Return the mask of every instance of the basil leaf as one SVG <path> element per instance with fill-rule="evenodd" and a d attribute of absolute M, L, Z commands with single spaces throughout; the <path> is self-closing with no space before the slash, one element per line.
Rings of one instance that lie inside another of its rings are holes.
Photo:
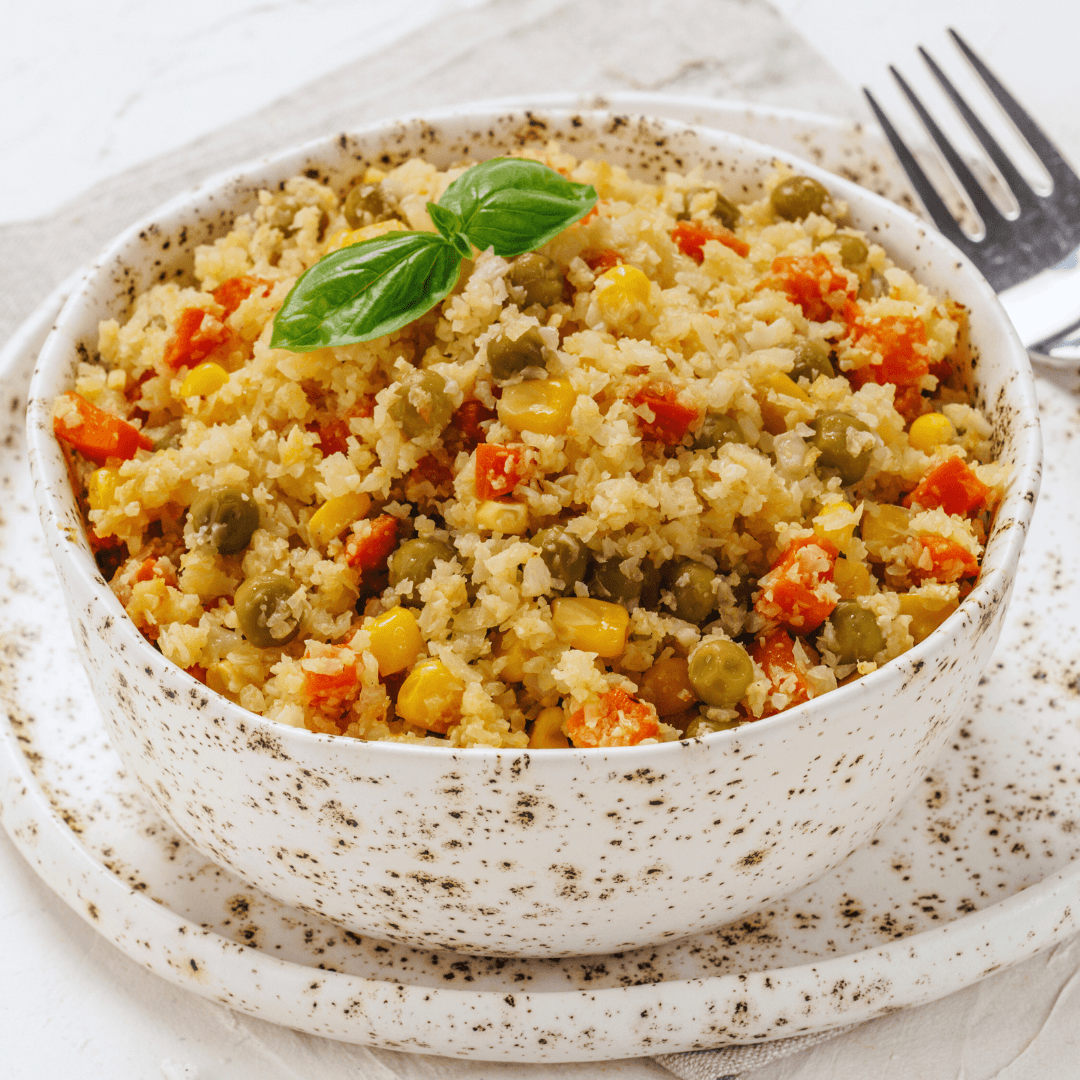
<path fill-rule="evenodd" d="M 457 215 L 435 203 L 429 201 L 426 206 L 429 216 L 441 235 L 458 251 L 462 258 L 472 258 L 472 246 L 466 237 L 461 233 L 461 223 Z"/>
<path fill-rule="evenodd" d="M 538 248 L 591 210 L 598 200 L 594 187 L 571 182 L 541 162 L 518 158 L 496 158 L 471 167 L 451 183 L 439 200 L 438 206 L 456 216 L 460 223 L 460 230 L 480 251 L 491 247 L 498 256 L 512 257 Z"/>
<path fill-rule="evenodd" d="M 302 353 L 320 348 L 372 340 L 398 329 L 426 313 L 452 290 L 459 276 L 461 256 L 445 238 L 434 233 L 401 231 L 376 237 L 328 254 L 300 276 L 275 318 L 271 346 Z"/>

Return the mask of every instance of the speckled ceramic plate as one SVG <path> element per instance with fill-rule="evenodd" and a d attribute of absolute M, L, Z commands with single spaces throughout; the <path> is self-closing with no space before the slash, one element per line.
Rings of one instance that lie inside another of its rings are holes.
<path fill-rule="evenodd" d="M 855 1022 L 947 995 L 1080 929 L 1080 666 L 1073 644 L 1080 634 L 1080 582 L 1066 553 L 1080 523 L 1080 471 L 1069 468 L 1080 380 L 1040 381 L 1048 462 L 1039 506 L 1022 561 L 1008 624 L 980 693 L 940 763 L 895 820 L 831 874 L 791 898 L 739 923 L 665 947 L 579 960 L 488 960 L 396 946 L 358 937 L 268 899 L 197 855 L 154 814 L 121 769 L 88 693 L 32 501 L 22 442 L 22 414 L 32 359 L 62 300 L 56 293 L 9 343 L 0 362 L 0 486 L 0 612 L 0 812 L 10 836 L 46 883 L 101 934 L 141 964 L 182 986 L 261 1018 L 336 1039 L 419 1052 L 516 1061 L 600 1060 L 778 1038 Z M 895 195 L 904 189 L 872 140 L 852 126 L 775 111 L 634 96 L 624 107 L 702 120 L 788 148 Z"/>

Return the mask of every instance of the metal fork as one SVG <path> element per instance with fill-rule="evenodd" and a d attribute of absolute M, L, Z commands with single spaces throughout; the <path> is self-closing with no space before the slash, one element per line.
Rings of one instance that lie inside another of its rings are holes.
<path fill-rule="evenodd" d="M 1019 210 L 1010 216 L 1002 213 L 896 68 L 890 65 L 891 72 L 982 222 L 984 235 L 976 238 L 963 231 L 913 154 L 867 88 L 864 93 L 912 185 L 937 228 L 973 261 L 998 293 L 1059 264 L 1080 246 L 1080 179 L 1046 135 L 953 28 L 948 33 L 1049 174 L 1053 187 L 1047 195 L 1040 195 L 1028 183 L 932 57 L 921 45 L 918 51 L 1011 192 Z M 1033 348 L 1046 352 L 1080 328 L 1079 322 Z"/>

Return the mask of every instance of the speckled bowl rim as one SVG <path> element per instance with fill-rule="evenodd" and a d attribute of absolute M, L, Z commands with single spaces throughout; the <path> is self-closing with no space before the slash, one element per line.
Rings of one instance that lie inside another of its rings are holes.
<path fill-rule="evenodd" d="M 641 119 L 665 129 L 693 131 L 748 152 L 783 161 L 829 185 L 843 197 L 868 203 L 887 222 L 891 219 L 949 257 L 977 291 L 997 324 L 998 340 L 1014 364 L 1011 401 L 1023 422 L 1014 434 L 1017 463 L 984 555 L 984 569 L 967 601 L 921 643 L 869 675 L 793 709 L 705 738 L 712 745 L 751 741 L 765 748 L 790 726 L 825 719 L 835 695 L 875 697 L 879 686 L 894 681 L 905 668 L 918 672 L 942 647 L 955 647 L 971 624 L 981 598 L 1006 602 L 1033 511 L 1041 467 L 1041 443 L 1035 387 L 1027 353 L 992 288 L 966 256 L 920 218 L 887 199 L 785 151 L 706 125 L 630 114 L 631 122 Z M 82 545 L 60 541 L 48 522 L 62 520 L 61 503 L 71 497 L 66 470 L 51 433 L 52 395 L 41 392 L 56 364 L 71 364 L 68 328 L 75 321 L 97 274 L 107 273 L 110 264 L 154 229 L 155 222 L 202 200 L 213 200 L 251 174 L 267 172 L 299 157 L 317 158 L 344 137 L 365 139 L 409 125 L 505 116 L 509 110 L 527 116 L 569 117 L 572 113 L 628 117 L 626 112 L 574 107 L 581 100 L 549 94 L 532 110 L 516 99 L 424 111 L 313 139 L 218 173 L 168 201 L 121 232 L 90 265 L 64 305 L 42 347 L 29 390 L 27 414 L 28 452 L 38 506 L 53 556 L 76 574 L 83 587 L 117 616 L 119 632 L 155 666 L 155 675 L 179 679 L 182 686 L 201 694 L 214 693 L 152 648 L 137 630 Z M 630 747 L 548 749 L 541 751 L 502 747 L 449 747 L 381 741 L 362 742 L 293 727 L 248 711 L 216 694 L 223 717 L 270 733 L 301 750 L 311 740 L 355 753 L 375 754 L 407 763 L 414 754 L 496 755 L 512 759 L 524 756 L 561 763 L 597 761 L 599 755 L 623 768 L 647 763 L 658 767 L 702 738 Z M 1006 517 L 1017 526 L 1003 531 L 1000 524 Z"/>

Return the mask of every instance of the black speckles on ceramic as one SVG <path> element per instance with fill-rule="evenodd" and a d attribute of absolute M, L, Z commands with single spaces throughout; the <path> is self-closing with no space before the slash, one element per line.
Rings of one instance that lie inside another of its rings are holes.
<path fill-rule="evenodd" d="M 369 162 L 398 160 L 420 150 L 440 165 L 551 137 L 575 152 L 605 155 L 648 177 L 705 160 L 712 174 L 749 193 L 771 166 L 772 151 L 717 132 L 696 132 L 665 122 L 600 114 L 535 112 L 413 120 L 314 144 L 203 188 L 123 236 L 105 256 L 62 314 L 32 385 L 29 425 L 37 498 L 89 678 L 115 748 L 167 820 L 207 856 L 273 897 L 360 933 L 396 942 L 492 955 L 556 956 L 608 952 L 674 940 L 742 918 L 826 874 L 895 812 L 945 746 L 997 638 L 1038 480 L 1039 444 L 1035 400 L 1025 356 L 991 291 L 938 236 L 888 203 L 802 164 L 850 202 L 852 220 L 881 239 L 922 281 L 969 306 L 980 389 L 1015 475 L 985 556 L 980 583 L 958 613 L 917 649 L 857 683 L 786 714 L 703 740 L 650 747 L 533 753 L 359 743 L 290 729 L 253 716 L 215 696 L 153 651 L 130 624 L 93 566 L 48 422 L 51 399 L 69 385 L 80 344 L 93 343 L 98 318 L 118 313 L 131 294 L 161 277 L 185 273 L 193 246 L 221 232 L 258 189 L 311 167 L 343 187 Z"/>

